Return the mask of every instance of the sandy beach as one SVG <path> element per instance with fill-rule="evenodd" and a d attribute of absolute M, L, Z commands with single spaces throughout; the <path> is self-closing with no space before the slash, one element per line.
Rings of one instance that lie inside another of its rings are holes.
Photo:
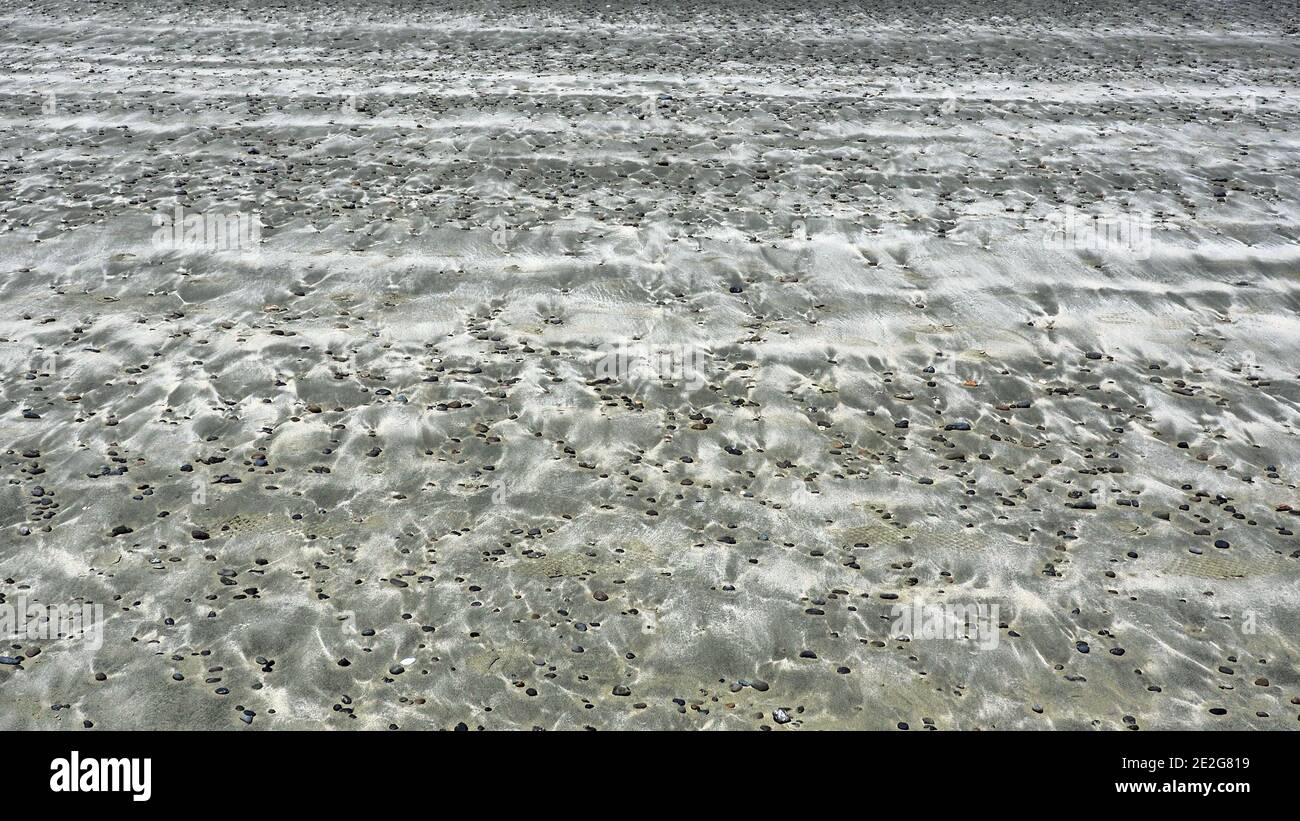
<path fill-rule="evenodd" d="M 1300 9 L 1273 2 L 412 3 L 19 2 L 0 11 L 0 603 L 0 729 L 870 729 L 1300 729 L 1300 313 Z M 41 630 L 23 617 L 57 608 L 95 614 L 76 630 Z"/>

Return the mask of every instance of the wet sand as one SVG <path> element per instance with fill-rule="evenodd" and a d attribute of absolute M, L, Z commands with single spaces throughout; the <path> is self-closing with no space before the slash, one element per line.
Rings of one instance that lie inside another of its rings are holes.
<path fill-rule="evenodd" d="M 6 604 L 103 605 L 102 639 L 9 637 L 0 651 L 0 729 L 262 729 L 1292 729 L 1299 726 L 1300 522 L 1298 84 L 1300 14 L 1274 3 L 1116 3 L 629 4 L 309 3 L 268 9 L 151 1 L 121 4 L 17 3 L 0 20 L 0 591 Z M 978 636 L 897 629 L 898 608 L 972 606 L 997 616 Z M 180 215 L 255 215 L 261 226 L 224 245 L 179 242 L 163 230 Z"/>

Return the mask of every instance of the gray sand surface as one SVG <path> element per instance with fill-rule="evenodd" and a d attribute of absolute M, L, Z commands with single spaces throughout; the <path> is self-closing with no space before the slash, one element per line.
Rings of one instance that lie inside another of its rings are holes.
<path fill-rule="evenodd" d="M 0 649 L 0 728 L 299 728 L 1120 729 L 1300 727 L 1300 493 L 1300 95 L 1300 11 L 1277 2 L 652 3 L 140 3 L 17 2 L 0 11 L 0 586 L 4 605 L 102 606 L 98 637 L 9 635 Z M 255 214 L 262 228 L 232 245 L 174 242 L 154 219 Z M 960 606 L 996 614 L 992 624 L 931 635 L 897 616 Z"/>

